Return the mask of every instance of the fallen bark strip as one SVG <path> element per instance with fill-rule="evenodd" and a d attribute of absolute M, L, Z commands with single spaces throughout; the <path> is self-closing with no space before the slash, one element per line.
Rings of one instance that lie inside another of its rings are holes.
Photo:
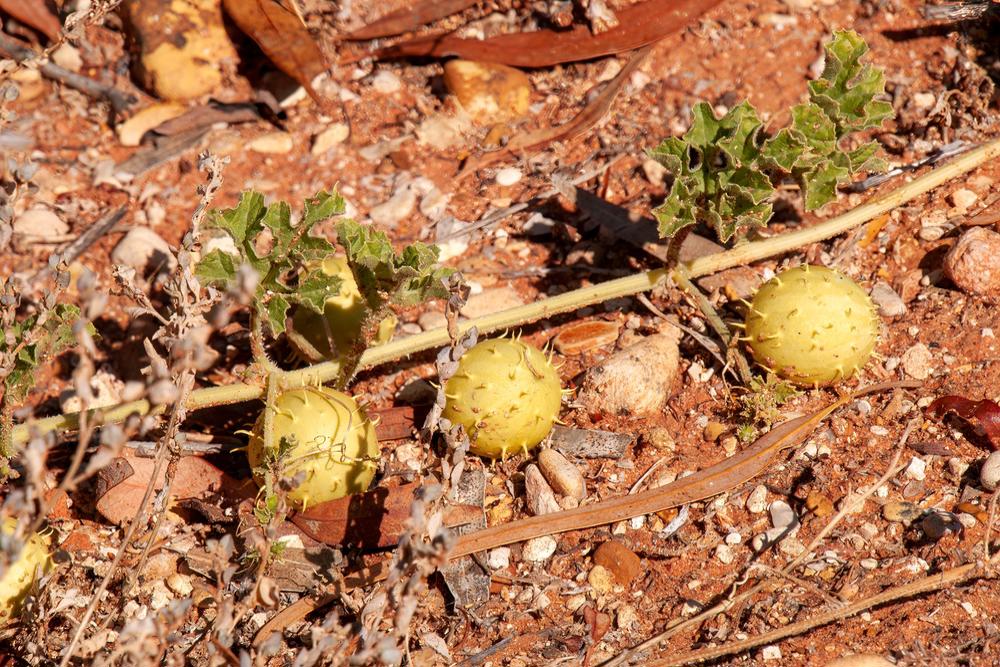
<path fill-rule="evenodd" d="M 414 57 L 446 57 L 451 56 L 528 68 L 542 68 L 562 63 L 582 61 L 633 50 L 655 43 L 664 37 L 681 29 L 718 4 L 722 0 L 650 0 L 618 10 L 619 26 L 594 36 L 588 26 L 578 25 L 570 30 L 541 30 L 499 35 L 484 40 L 459 38 L 451 34 L 428 35 L 376 50 L 372 55 L 381 60 Z"/>

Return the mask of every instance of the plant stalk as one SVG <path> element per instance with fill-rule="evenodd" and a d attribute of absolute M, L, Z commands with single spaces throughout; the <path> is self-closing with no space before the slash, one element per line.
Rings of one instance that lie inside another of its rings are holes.
<path fill-rule="evenodd" d="M 1000 137 L 951 160 L 878 198 L 846 213 L 808 228 L 753 242 L 680 264 L 688 278 L 693 279 L 785 253 L 803 246 L 828 239 L 867 222 L 991 160 L 1000 158 Z M 590 286 L 458 324 L 461 336 L 474 326 L 482 333 L 519 326 L 590 305 L 650 290 L 669 276 L 669 269 L 659 268 Z M 404 358 L 419 352 L 448 344 L 450 340 L 446 327 L 392 341 L 365 351 L 358 364 L 359 371 Z M 188 410 L 245 402 L 263 397 L 265 384 L 237 384 L 205 388 L 191 392 L 186 405 Z M 290 387 L 321 384 L 337 379 L 341 372 L 341 363 L 329 361 L 283 373 L 284 386 Z M 37 420 L 16 426 L 12 433 L 12 443 L 18 447 L 28 440 L 31 427 L 43 431 L 76 429 L 80 420 L 77 412 Z M 122 421 L 133 413 L 147 414 L 151 406 L 145 399 L 91 412 L 97 420 L 95 425 Z"/>

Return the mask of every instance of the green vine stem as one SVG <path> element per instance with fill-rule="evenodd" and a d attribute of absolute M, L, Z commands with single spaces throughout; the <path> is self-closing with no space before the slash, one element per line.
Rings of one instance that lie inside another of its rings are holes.
<path fill-rule="evenodd" d="M 828 239 L 867 222 L 989 161 L 1000 158 L 1000 138 L 996 138 L 874 200 L 844 214 L 807 228 L 750 243 L 681 264 L 687 276 L 693 279 L 788 252 L 806 245 Z M 589 305 L 650 290 L 668 277 L 669 269 L 662 268 L 643 272 L 576 290 L 458 324 L 461 335 L 474 326 L 482 333 L 519 326 Z M 450 340 L 446 327 L 399 339 L 365 351 L 358 365 L 359 370 L 398 360 L 422 351 L 448 344 Z M 249 401 L 262 397 L 266 390 L 265 384 L 236 384 L 204 388 L 191 392 L 186 405 L 188 411 Z M 335 360 L 308 367 L 283 373 L 283 383 L 286 388 L 324 383 L 338 379 L 342 366 Z M 35 420 L 15 427 L 12 434 L 13 445 L 18 446 L 28 441 L 31 427 L 43 432 L 75 429 L 78 424 L 78 412 Z M 147 414 L 151 407 L 148 401 L 141 400 L 91 412 L 99 424 L 124 421 L 132 413 Z"/>

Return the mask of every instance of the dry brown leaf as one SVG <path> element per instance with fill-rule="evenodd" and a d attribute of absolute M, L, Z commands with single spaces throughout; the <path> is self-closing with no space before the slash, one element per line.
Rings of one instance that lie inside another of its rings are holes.
<path fill-rule="evenodd" d="M 653 45 L 648 45 L 634 55 L 613 80 L 609 82 L 597 97 L 568 122 L 555 127 L 545 128 L 514 137 L 505 148 L 468 159 L 458 177 L 460 178 L 505 158 L 516 156 L 525 151 L 542 148 L 556 141 L 569 141 L 591 130 L 608 112 L 617 96 L 633 73 L 651 52 Z"/>
<path fill-rule="evenodd" d="M 531 68 L 545 67 L 561 63 L 581 61 L 628 51 L 654 43 L 665 36 L 682 28 L 720 2 L 720 0 L 650 0 L 617 11 L 619 25 L 613 29 L 594 35 L 587 26 L 580 25 L 568 31 L 543 30 L 500 35 L 484 40 L 459 38 L 451 34 L 428 35 L 377 50 L 374 54 L 379 59 L 456 56 L 467 59 Z"/>
<path fill-rule="evenodd" d="M 391 488 L 380 487 L 363 493 L 321 503 L 291 517 L 291 521 L 310 538 L 329 545 L 347 545 L 370 549 L 394 546 L 398 541 L 410 517 L 414 494 L 422 485 L 418 482 Z M 482 516 L 482 508 L 471 505 L 454 505 L 445 510 L 444 524 L 451 527 L 462 525 Z"/>
<path fill-rule="evenodd" d="M 275 66 L 298 82 L 320 106 L 327 104 L 312 87 L 312 80 L 326 70 L 325 59 L 317 44 L 297 13 L 276 0 L 223 0 L 223 6 L 236 25 L 255 42 Z"/>
<path fill-rule="evenodd" d="M 130 456 L 116 459 L 99 473 L 96 481 L 97 511 L 110 522 L 121 525 L 133 519 L 137 514 L 147 487 L 154 473 L 155 463 L 153 459 Z M 223 494 L 237 500 L 247 496 L 253 497 L 256 488 L 251 481 L 241 482 L 231 478 L 205 459 L 195 456 L 187 456 L 179 459 L 172 482 L 172 497 L 176 500 L 192 498 L 207 499 Z M 166 470 L 162 469 L 154 487 L 157 491 L 163 488 Z"/>
<path fill-rule="evenodd" d="M 349 40 L 365 40 L 397 35 L 414 30 L 424 25 L 461 11 L 475 4 L 478 0 L 425 0 L 412 7 L 406 7 L 385 15 L 369 24 L 345 36 Z"/>
<path fill-rule="evenodd" d="M 59 41 L 61 30 L 61 24 L 58 18 L 48 9 L 43 0 L 0 0 L 0 10 L 28 26 L 37 30 L 42 33 L 52 42 Z"/>

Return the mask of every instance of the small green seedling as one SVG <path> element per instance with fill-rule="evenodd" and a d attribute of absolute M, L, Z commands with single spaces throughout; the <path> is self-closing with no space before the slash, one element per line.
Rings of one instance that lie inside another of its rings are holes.
<path fill-rule="evenodd" d="M 525 453 L 540 443 L 548 434 L 559 415 L 562 393 L 560 379 L 550 360 L 539 350 L 516 339 L 500 338 L 480 342 L 462 356 L 456 373 L 447 382 L 445 390 L 447 400 L 443 416 L 454 423 L 463 425 L 470 436 L 472 452 L 482 456 L 501 459 L 516 453 Z"/>
<path fill-rule="evenodd" d="M 340 278 L 339 291 L 331 292 L 332 296 L 327 297 L 322 316 L 310 308 L 300 306 L 295 309 L 292 319 L 292 325 L 287 334 L 291 343 L 302 358 L 313 363 L 334 358 L 330 343 L 334 345 L 337 357 L 341 357 L 354 346 L 361 334 L 367 307 L 346 259 L 341 257 L 328 257 L 318 266 L 309 267 L 312 272 L 318 270 L 327 276 Z M 397 320 L 393 314 L 382 320 L 369 346 L 384 344 L 392 338 Z"/>
<path fill-rule="evenodd" d="M 788 381 L 805 386 L 826 385 L 851 377 L 866 364 L 878 339 L 880 324 L 871 299 L 853 280 L 836 271 L 820 266 L 803 265 L 780 273 L 762 286 L 755 295 L 745 322 L 747 340 L 757 362 Z"/>
<path fill-rule="evenodd" d="M 373 424 L 350 395 L 325 387 L 306 387 L 286 391 L 278 396 L 271 408 L 274 412 L 271 441 L 265 450 L 264 436 L 264 415 L 257 419 L 247 451 L 249 461 L 259 485 L 266 486 L 263 472 L 268 455 L 274 456 L 280 449 L 283 476 L 294 479 L 301 471 L 305 477 L 287 496 L 299 509 L 367 490 L 376 472 L 380 450 Z"/>
<path fill-rule="evenodd" d="M 31 588 L 37 572 L 47 573 L 52 567 L 50 552 L 50 538 L 41 534 L 34 534 L 27 539 L 16 559 L 7 564 L 0 581 L 0 628 L 5 625 L 19 613 L 23 600 Z M 16 519 L 6 518 L 0 528 L 4 535 L 12 535 L 16 528 Z"/>

